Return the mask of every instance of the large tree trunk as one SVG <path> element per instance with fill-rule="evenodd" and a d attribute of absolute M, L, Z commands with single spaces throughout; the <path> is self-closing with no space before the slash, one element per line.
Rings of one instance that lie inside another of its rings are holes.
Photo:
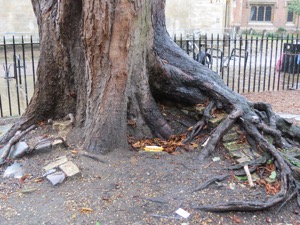
<path fill-rule="evenodd" d="M 107 1 L 55 0 L 48 1 L 32 0 L 40 31 L 41 57 L 39 62 L 37 87 L 29 106 L 21 119 L 3 141 L 8 141 L 16 129 L 24 129 L 41 120 L 62 118 L 69 113 L 75 114 L 75 126 L 70 137 L 87 150 L 97 153 L 105 153 L 113 149 L 126 148 L 128 135 L 138 139 L 154 136 L 167 139 L 172 133 L 172 129 L 160 111 L 156 101 L 164 99 L 191 105 L 211 101 L 202 118 L 187 136 L 186 142 L 194 138 L 205 127 L 212 108 L 216 105 L 228 114 L 227 118 L 212 132 L 209 140 L 201 152 L 200 159 L 203 159 L 213 152 L 223 135 L 235 124 L 239 125 L 247 135 L 255 150 L 255 145 L 275 158 L 281 171 L 281 191 L 267 202 L 262 203 L 244 202 L 230 202 L 224 205 L 200 208 L 210 210 L 256 210 L 268 208 L 289 198 L 289 192 L 293 195 L 299 194 L 299 185 L 294 175 L 296 171 L 291 163 L 282 156 L 277 147 L 283 147 L 282 135 L 291 141 L 299 142 L 300 133 L 298 128 L 295 128 L 281 120 L 277 120 L 270 107 L 263 103 L 253 104 L 229 89 L 218 75 L 189 57 L 172 41 L 166 30 L 164 12 L 165 0 Z M 275 138 L 274 146 L 261 133 L 267 133 Z M 128 121 L 135 125 L 128 127 Z"/>
<path fill-rule="evenodd" d="M 76 123 L 73 138 L 79 139 L 83 142 L 83 146 L 90 151 L 104 153 L 113 149 L 127 146 L 128 127 L 127 120 L 135 120 L 136 128 L 130 130 L 131 134 L 138 138 L 149 137 L 153 134 L 160 137 L 167 138 L 172 132 L 161 114 L 150 92 L 149 79 L 149 71 L 155 60 L 153 21 L 151 20 L 152 10 L 157 10 L 151 6 L 156 4 L 162 7 L 159 11 L 164 10 L 164 1 L 88 1 L 70 0 L 43 2 L 35 0 L 33 4 L 40 30 L 41 55 L 38 70 L 39 75 L 37 89 L 24 117 L 29 118 L 60 118 L 72 112 L 76 117 Z"/>

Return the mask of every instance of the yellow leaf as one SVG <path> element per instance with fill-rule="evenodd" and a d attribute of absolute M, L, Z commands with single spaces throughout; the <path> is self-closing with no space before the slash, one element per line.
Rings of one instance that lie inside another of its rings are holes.
<path fill-rule="evenodd" d="M 80 210 L 81 213 L 92 213 L 93 211 L 93 209 L 85 207 L 82 207 Z"/>

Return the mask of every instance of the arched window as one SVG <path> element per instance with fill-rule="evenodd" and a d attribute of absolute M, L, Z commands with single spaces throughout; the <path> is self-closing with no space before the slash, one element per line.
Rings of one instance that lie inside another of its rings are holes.
<path fill-rule="evenodd" d="M 294 15 L 293 11 L 290 11 L 289 9 L 287 17 L 287 22 L 293 22 L 294 20 Z"/>
<path fill-rule="evenodd" d="M 253 5 L 251 6 L 250 17 L 250 21 L 272 21 L 272 12 L 273 6 L 267 5 Z"/>
<path fill-rule="evenodd" d="M 256 6 L 252 6 L 251 9 L 251 11 L 250 20 L 255 21 L 256 21 L 257 15 L 257 7 Z"/>
<path fill-rule="evenodd" d="M 264 21 L 265 7 L 263 6 L 259 6 L 258 9 L 258 15 L 257 20 L 260 21 Z"/>
<path fill-rule="evenodd" d="M 272 7 L 271 6 L 267 6 L 265 12 L 265 21 L 271 21 L 272 9 Z"/>

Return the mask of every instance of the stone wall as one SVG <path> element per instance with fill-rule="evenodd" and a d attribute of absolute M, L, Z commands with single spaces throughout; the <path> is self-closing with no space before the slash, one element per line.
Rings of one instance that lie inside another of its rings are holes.
<path fill-rule="evenodd" d="M 166 22 L 168 30 L 172 36 L 174 33 L 186 35 L 187 34 L 201 32 L 202 34 L 207 33 L 221 34 L 224 29 L 225 20 L 226 0 L 166 0 Z M 18 36 L 23 35 L 27 36 L 32 35 L 38 35 L 38 30 L 35 15 L 34 15 L 30 0 L 0 0 L 0 36 L 11 36 L 13 35 Z"/>
<path fill-rule="evenodd" d="M 0 36 L 4 36 L 9 37 L 13 35 L 18 36 L 24 35 L 25 36 L 34 35 L 38 35 L 38 31 L 36 19 L 34 14 L 30 0 L 0 0 Z"/>
<path fill-rule="evenodd" d="M 212 34 L 222 34 L 224 30 L 225 22 L 226 0 L 166 0 L 166 22 L 167 28 L 171 36 L 175 34 L 182 34 L 185 36 L 188 34 L 201 32 L 201 34 Z"/>

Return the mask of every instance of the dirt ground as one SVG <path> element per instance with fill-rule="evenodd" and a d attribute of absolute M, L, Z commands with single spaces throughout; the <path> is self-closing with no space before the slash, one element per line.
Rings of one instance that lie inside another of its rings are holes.
<path fill-rule="evenodd" d="M 246 182 L 238 181 L 233 174 L 225 180 L 215 183 L 203 190 L 194 192 L 197 187 L 207 180 L 215 176 L 230 173 L 223 168 L 234 163 L 230 159 L 228 153 L 221 147 L 208 159 L 200 163 L 197 159 L 198 151 L 183 152 L 175 155 L 164 153 L 148 153 L 141 151 L 131 151 L 127 149 L 118 149 L 107 155 L 100 156 L 104 162 L 100 162 L 71 152 L 77 149 L 76 143 L 69 143 L 70 147 L 66 149 L 57 149 L 47 153 L 33 154 L 18 160 L 23 166 L 25 172 L 29 176 L 24 180 L 2 177 L 6 166 L 0 167 L 0 224 L 11 224 L 32 225 L 51 224 L 55 225 L 74 224 L 81 225 L 85 224 L 104 225 L 108 224 L 125 225 L 158 225 L 239 224 L 300 224 L 300 212 L 295 199 L 286 205 L 277 213 L 277 207 L 261 212 L 245 212 L 211 213 L 195 209 L 195 206 L 234 200 L 250 200 L 255 201 L 265 199 L 269 196 L 264 187 L 257 185 L 251 189 Z M 63 183 L 54 187 L 46 180 L 38 180 L 44 172 L 42 168 L 56 158 L 65 155 L 80 168 L 81 174 L 75 177 L 69 178 Z M 269 93 L 247 95 L 248 98 L 254 101 L 266 101 L 274 104 L 273 109 L 278 112 L 295 113 L 300 114 L 300 91 L 288 91 L 275 94 Z M 30 133 L 27 138 L 49 135 L 55 135 L 51 127 L 46 125 Z M 191 214 L 187 219 L 179 216 L 175 212 L 179 207 Z M 219 157 L 220 161 L 214 161 L 214 157 Z M 280 104 L 289 104 L 284 107 Z"/>

